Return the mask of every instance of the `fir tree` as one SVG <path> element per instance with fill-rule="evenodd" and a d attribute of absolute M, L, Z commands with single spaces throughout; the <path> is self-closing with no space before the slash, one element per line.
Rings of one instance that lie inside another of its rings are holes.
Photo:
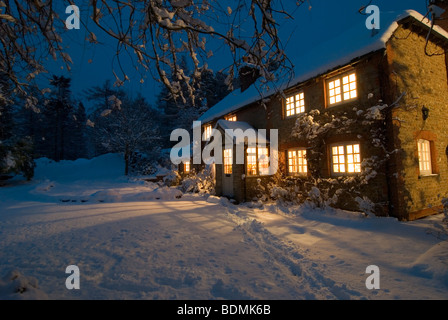
<path fill-rule="evenodd" d="M 56 161 L 59 161 L 65 159 L 68 146 L 66 145 L 67 139 L 67 135 L 70 121 L 70 117 L 69 117 L 73 110 L 72 101 L 71 103 L 70 79 L 63 76 L 53 76 L 49 83 L 53 86 L 52 95 L 45 107 L 43 111 L 44 116 L 45 136 L 48 157 Z"/>

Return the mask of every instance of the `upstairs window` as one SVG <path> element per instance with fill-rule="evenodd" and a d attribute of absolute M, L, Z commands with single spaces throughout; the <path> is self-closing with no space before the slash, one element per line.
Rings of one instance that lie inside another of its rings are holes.
<path fill-rule="evenodd" d="M 331 146 L 331 167 L 333 175 L 340 175 L 356 173 L 361 173 L 361 166 L 360 143 L 341 143 L 336 145 Z"/>
<path fill-rule="evenodd" d="M 304 93 L 302 92 L 297 94 L 290 96 L 286 98 L 286 117 L 289 117 L 297 114 L 304 113 L 305 111 Z"/>
<path fill-rule="evenodd" d="M 227 117 L 226 115 L 225 120 L 230 121 L 237 121 L 237 119 L 236 115 L 230 115 L 228 116 Z"/>
<path fill-rule="evenodd" d="M 211 125 L 208 125 L 204 126 L 204 131 L 203 136 L 204 141 L 206 141 L 210 140 L 212 132 L 212 127 Z"/>
<path fill-rule="evenodd" d="M 432 174 L 431 155 L 431 146 L 430 141 L 422 139 L 418 139 L 418 149 L 419 167 L 420 175 L 428 175 Z"/>
<path fill-rule="evenodd" d="M 334 78 L 327 82 L 328 86 L 328 101 L 330 105 L 337 104 L 349 100 L 357 98 L 357 90 L 356 73 L 351 73 L 349 74 Z"/>

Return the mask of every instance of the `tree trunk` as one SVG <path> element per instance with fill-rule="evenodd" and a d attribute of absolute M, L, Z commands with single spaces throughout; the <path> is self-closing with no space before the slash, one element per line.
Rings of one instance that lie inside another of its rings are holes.
<path fill-rule="evenodd" d="M 124 159 L 125 161 L 125 175 L 127 176 L 129 172 L 129 147 L 127 144 L 125 147 Z"/>

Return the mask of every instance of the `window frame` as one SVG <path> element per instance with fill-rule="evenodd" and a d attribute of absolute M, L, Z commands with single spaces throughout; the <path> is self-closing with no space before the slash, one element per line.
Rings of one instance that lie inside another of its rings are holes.
<path fill-rule="evenodd" d="M 191 165 L 190 161 L 185 161 L 184 164 L 184 173 L 190 173 L 191 169 Z"/>
<path fill-rule="evenodd" d="M 236 114 L 233 114 L 225 116 L 225 120 L 228 121 L 237 121 L 237 117 Z"/>
<path fill-rule="evenodd" d="M 351 70 L 329 78 L 325 82 L 325 89 L 326 101 L 327 107 L 332 107 L 357 100 L 359 96 L 358 76 L 356 70 Z M 336 96 L 339 95 L 341 100 L 331 103 L 331 98 Z M 336 82 L 334 81 L 339 81 L 339 86 L 337 87 L 330 88 L 331 83 Z M 331 95 L 331 90 L 336 90 L 336 88 L 339 88 L 339 93 Z M 344 83 L 344 78 L 348 77 L 348 83 Z M 355 91 L 355 96 L 351 98 L 351 92 Z M 346 93 L 350 95 L 350 97 L 346 99 L 345 97 Z M 356 77 L 352 82 L 350 78 L 352 76 Z M 352 90 L 351 84 L 355 83 L 354 84 L 354 88 Z M 345 90 L 345 86 L 348 86 L 348 91 Z"/>
<path fill-rule="evenodd" d="M 329 160 L 330 170 L 331 176 L 348 176 L 357 175 L 362 173 L 362 162 L 361 141 L 339 141 L 341 142 L 336 142 L 329 145 Z M 353 156 L 353 165 L 355 171 L 351 172 L 348 171 L 348 167 L 349 163 L 348 159 L 350 155 Z M 353 147 L 358 144 L 359 152 L 356 153 L 354 149 L 350 154 L 347 149 L 348 145 L 349 146 Z M 334 169 L 335 164 L 339 166 L 338 170 L 340 170 L 340 166 L 344 165 L 344 172 L 338 171 L 337 173 Z M 344 154 L 339 154 L 340 147 L 343 147 Z M 359 161 L 355 161 L 354 156 L 359 154 Z M 334 163 L 334 157 L 338 157 L 338 163 Z M 335 146 L 338 152 L 336 155 L 333 152 Z M 342 155 L 344 159 L 343 164 L 340 161 Z M 357 166 L 359 166 L 359 171 L 356 171 Z"/>
<path fill-rule="evenodd" d="M 285 118 L 290 118 L 297 115 L 305 113 L 306 109 L 304 91 L 302 90 L 289 95 L 287 95 L 284 101 L 284 112 Z M 293 104 L 293 108 L 289 109 L 288 108 L 289 104 Z M 288 99 L 292 99 L 291 98 L 293 99 L 292 103 L 288 103 Z M 297 112 L 297 108 L 303 109 L 303 111 Z M 288 111 L 294 111 L 294 112 L 288 115 Z M 299 96 L 299 99 L 297 101 L 297 96 Z M 296 104 L 299 103 L 299 105 Z"/>
<path fill-rule="evenodd" d="M 307 176 L 308 174 L 307 148 L 301 147 L 297 147 L 299 148 L 291 148 L 286 150 L 287 173 L 290 176 Z M 290 160 L 291 160 L 290 154 L 291 152 L 295 152 L 295 157 L 293 157 L 295 163 L 294 164 L 290 164 Z M 295 171 L 291 171 L 291 167 L 295 167 Z M 300 164 L 298 159 L 302 159 L 302 163 Z M 299 151 L 301 152 L 301 156 L 299 156 Z M 302 168 L 302 170 L 298 169 Z M 304 167 L 305 169 L 304 171 L 303 169 Z"/>
<path fill-rule="evenodd" d="M 420 139 L 417 140 L 417 153 L 418 157 L 419 173 L 420 176 L 429 176 L 434 174 L 433 166 L 432 161 L 432 144 L 430 140 L 420 138 Z M 421 156 L 423 152 L 427 154 L 427 159 L 422 160 Z M 427 145 L 427 150 L 421 150 L 422 142 L 426 147 Z M 430 168 L 428 169 L 422 169 L 422 165 L 426 164 Z"/>
<path fill-rule="evenodd" d="M 233 174 L 233 148 L 229 148 L 227 149 L 223 149 L 223 171 L 225 175 L 229 175 Z M 229 161 L 230 159 L 230 163 Z"/>
<path fill-rule="evenodd" d="M 270 163 L 269 152 L 269 147 L 261 147 L 257 146 L 255 147 L 247 147 L 245 151 L 245 168 L 246 176 L 250 177 L 263 176 L 269 176 L 269 167 Z M 267 171 L 262 170 L 260 164 L 267 164 Z M 251 159 L 250 164 L 254 166 L 255 170 L 249 170 L 249 159 Z M 267 159 L 261 159 L 261 155 L 267 157 Z M 260 152 L 261 149 L 267 152 Z M 255 149 L 255 152 L 254 152 L 250 149 Z M 250 172 L 255 172 L 254 175 Z M 255 165 L 253 160 L 253 159 L 255 159 Z"/>
<path fill-rule="evenodd" d="M 206 124 L 205 126 L 204 124 L 203 141 L 209 141 L 211 139 L 212 133 L 212 125 L 210 124 Z"/>

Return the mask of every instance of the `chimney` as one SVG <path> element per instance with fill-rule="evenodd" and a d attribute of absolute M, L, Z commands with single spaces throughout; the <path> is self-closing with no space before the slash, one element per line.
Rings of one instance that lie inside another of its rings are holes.
<path fill-rule="evenodd" d="M 260 73 L 258 69 L 248 66 L 244 66 L 239 69 L 240 90 L 243 92 L 253 84 L 257 79 L 260 75 Z"/>
<path fill-rule="evenodd" d="M 442 28 L 446 31 L 448 32 L 448 0 L 430 0 L 428 8 L 431 12 L 431 16 L 428 18 L 434 19 L 434 24 Z"/>

